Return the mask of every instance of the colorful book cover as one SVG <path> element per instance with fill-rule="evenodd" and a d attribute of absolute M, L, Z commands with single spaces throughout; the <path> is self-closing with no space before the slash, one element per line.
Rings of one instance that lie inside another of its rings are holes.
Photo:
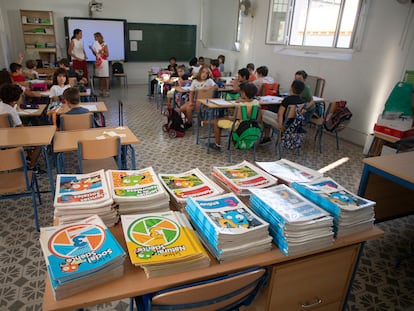
<path fill-rule="evenodd" d="M 122 215 L 121 218 L 126 244 L 131 261 L 134 265 L 147 265 L 165 263 L 192 259 L 192 258 L 205 256 L 205 251 L 201 248 L 201 244 L 197 240 L 192 228 L 188 226 L 181 218 L 186 216 L 179 212 L 168 211 L 168 212 L 151 213 L 139 215 Z"/>
<path fill-rule="evenodd" d="M 125 252 L 99 217 L 95 215 L 73 224 L 42 228 L 40 234 L 40 240 L 44 256 L 50 272 L 50 278 L 54 281 L 59 283 L 80 278 L 105 268 L 118 260 L 122 264 L 125 256 Z"/>
<path fill-rule="evenodd" d="M 225 183 L 230 185 L 233 189 L 235 188 L 240 190 L 249 188 L 254 187 L 262 188 L 271 186 L 276 184 L 277 180 L 265 172 L 247 161 L 244 161 L 240 163 L 232 166 L 222 167 L 213 167 L 213 174 Z"/>
<path fill-rule="evenodd" d="M 211 196 L 223 193 L 223 189 L 222 189 L 201 172 L 200 170 L 196 168 L 180 174 L 159 174 L 161 182 L 169 193 L 178 202 L 185 203 L 185 200 L 189 197 L 202 197 Z"/>
<path fill-rule="evenodd" d="M 140 170 L 108 170 L 107 173 L 109 183 L 112 195 L 115 201 L 135 200 L 138 198 L 142 200 L 148 200 L 159 197 L 164 197 L 166 193 L 154 171 L 152 167 L 148 167 Z"/>
<path fill-rule="evenodd" d="M 279 160 L 271 162 L 256 162 L 257 165 L 270 174 L 285 181 L 290 184 L 292 182 L 310 182 L 314 180 L 323 176 L 323 174 L 311 169 L 291 161 L 284 159 Z"/>
<path fill-rule="evenodd" d="M 98 204 L 112 200 L 109 191 L 105 175 L 104 170 L 100 170 L 92 173 L 71 175 L 67 174 L 58 174 L 56 181 L 56 189 L 54 205 L 55 207 L 62 206 L 74 206 L 85 205 L 85 203 Z"/>

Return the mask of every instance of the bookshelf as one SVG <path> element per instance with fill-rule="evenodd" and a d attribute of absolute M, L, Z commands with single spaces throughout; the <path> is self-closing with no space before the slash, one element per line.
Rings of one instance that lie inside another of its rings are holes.
<path fill-rule="evenodd" d="M 56 60 L 56 42 L 54 22 L 52 11 L 24 10 L 20 10 L 21 22 L 26 55 L 31 55 L 28 57 L 35 59 L 40 59 L 45 63 L 54 63 Z"/>

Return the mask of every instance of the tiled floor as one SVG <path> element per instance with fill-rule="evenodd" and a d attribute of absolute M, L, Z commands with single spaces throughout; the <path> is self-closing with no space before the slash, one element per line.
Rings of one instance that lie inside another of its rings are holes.
<path fill-rule="evenodd" d="M 367 242 L 350 297 L 347 310 L 371 310 L 375 311 L 414 310 L 414 215 L 378 224 L 385 232 L 384 238 Z M 191 130 L 187 131 L 185 137 L 172 139 L 162 131 L 161 127 L 166 121 L 166 117 L 161 115 L 154 101 L 146 97 L 147 85 L 141 85 L 122 89 L 116 88 L 112 90 L 111 97 L 106 101 L 110 111 L 107 115 L 108 125 L 118 125 L 118 99 L 124 102 L 123 120 L 140 139 L 140 144 L 136 146 L 137 164 L 138 169 L 152 165 L 156 172 L 181 172 L 197 166 L 209 176 L 213 166 L 227 165 L 227 157 L 225 152 L 212 151 L 207 155 L 203 144 L 195 145 L 195 135 Z M 45 266 L 38 242 L 39 234 L 35 231 L 31 201 L 27 197 L 14 200 L 0 201 L 1 206 L 0 237 L 0 310 L 42 310 L 42 297 L 44 288 Z M 361 174 L 362 147 L 341 140 L 340 150 L 336 150 L 334 138 L 324 134 L 324 145 L 322 155 L 314 144 L 313 139 L 314 129 L 309 129 L 300 155 L 289 153 L 285 157 L 317 170 L 342 159 L 344 163 L 329 170 L 326 174 L 333 178 L 350 190 L 356 192 Z M 52 225 L 53 206 L 50 193 L 43 193 L 43 203 L 40 207 L 40 219 L 42 227 Z M 128 300 L 121 300 L 93 307 L 87 310 L 129 310 Z M 269 161 L 276 160 L 273 144 L 258 148 L 257 161 Z M 237 163 L 245 159 L 253 162 L 252 151 L 239 151 L 234 153 L 233 163 Z M 48 191 L 48 181 L 45 175 L 40 175 L 41 187 L 43 191 Z M 68 172 L 74 172 L 75 168 L 73 160 L 68 166 Z M 68 156 L 69 161 L 75 157 Z"/>

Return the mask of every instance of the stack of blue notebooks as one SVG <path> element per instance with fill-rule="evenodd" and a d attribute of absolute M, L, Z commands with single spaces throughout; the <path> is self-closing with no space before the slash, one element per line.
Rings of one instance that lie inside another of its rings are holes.
<path fill-rule="evenodd" d="M 187 203 L 186 210 L 201 240 L 207 249 L 221 262 L 252 255 L 270 250 L 272 246 L 272 239 L 269 235 L 268 229 L 269 224 L 250 210 L 233 192 L 204 199 L 191 197 L 187 199 Z"/>
<path fill-rule="evenodd" d="M 309 183 L 292 183 L 292 187 L 304 196 L 330 213 L 334 218 L 334 228 L 336 236 L 342 236 L 367 230 L 372 228 L 375 220 L 374 208 L 375 202 L 358 196 L 347 190 L 332 179 L 328 177 L 323 177 Z"/>
<path fill-rule="evenodd" d="M 295 191 L 284 184 L 264 189 L 251 189 L 250 203 L 251 209 L 270 224 L 269 230 L 274 242 L 284 255 L 295 255 L 331 245 L 333 242 L 333 220 L 329 213 L 306 199 Z"/>

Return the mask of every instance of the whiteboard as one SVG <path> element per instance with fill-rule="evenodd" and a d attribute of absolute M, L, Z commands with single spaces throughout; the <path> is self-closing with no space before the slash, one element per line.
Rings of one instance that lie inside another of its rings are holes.
<path fill-rule="evenodd" d="M 109 54 L 108 60 L 125 60 L 125 55 L 126 31 L 125 33 L 126 25 L 126 20 L 108 19 L 94 19 L 70 17 L 65 17 L 66 42 L 68 48 L 69 46 L 70 40 L 73 34 L 73 30 L 78 28 L 82 30 L 82 39 L 83 39 L 88 61 L 95 61 L 95 57 L 88 46 L 94 44 L 94 38 L 93 33 L 100 32 L 108 46 Z"/>

